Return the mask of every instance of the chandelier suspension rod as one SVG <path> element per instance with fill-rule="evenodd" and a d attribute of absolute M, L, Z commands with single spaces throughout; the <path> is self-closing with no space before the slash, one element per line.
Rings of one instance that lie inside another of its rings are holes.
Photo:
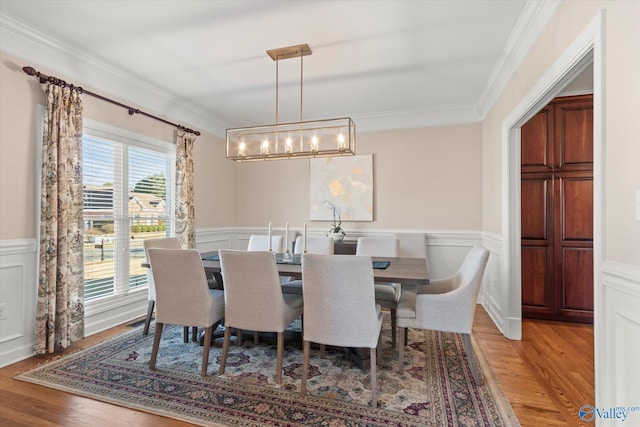
<path fill-rule="evenodd" d="M 31 76 L 38 77 L 41 84 L 46 82 L 64 87 L 68 86 L 71 90 L 75 90 L 81 94 L 83 93 L 109 103 L 119 106 L 128 110 L 129 115 L 139 114 L 175 127 L 180 130 L 200 136 L 202 132 L 191 129 L 145 112 L 139 109 L 132 107 L 98 94 L 82 88 L 82 87 L 71 84 L 69 84 L 65 81 L 56 77 L 46 75 L 36 70 L 30 66 L 26 66 L 22 68 L 25 73 Z"/>
<path fill-rule="evenodd" d="M 304 55 L 301 49 L 300 56 L 300 122 L 302 122 L 303 116 L 303 59 Z"/>

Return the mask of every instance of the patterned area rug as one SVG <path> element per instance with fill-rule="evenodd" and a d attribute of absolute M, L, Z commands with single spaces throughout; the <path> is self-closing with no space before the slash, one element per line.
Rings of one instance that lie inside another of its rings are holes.
<path fill-rule="evenodd" d="M 387 333 L 383 337 L 382 365 L 378 365 L 378 409 L 374 410 L 368 406 L 371 397 L 369 372 L 355 367 L 350 357 L 343 349 L 327 348 L 324 359 L 319 358 L 319 350 L 312 347 L 307 397 L 299 395 L 302 359 L 300 338 L 288 340 L 285 347 L 283 385 L 275 385 L 276 347 L 272 340 L 264 340 L 256 347 L 251 338 L 244 340 L 242 347 L 231 345 L 225 375 L 217 376 L 221 351 L 221 339 L 211 348 L 207 378 L 199 377 L 202 347 L 195 343 L 183 344 L 182 327 L 165 327 L 158 357 L 157 370 L 152 372 L 148 368 L 153 338 L 153 330 L 144 338 L 140 328 L 81 351 L 61 358 L 15 378 L 84 396 L 205 426 L 230 425 L 255 426 L 502 426 L 519 425 L 511 409 L 488 370 L 481 353 L 477 352 L 484 380 L 482 385 L 475 384 L 464 353 L 461 339 L 458 335 L 428 331 L 410 331 L 410 344 L 405 352 L 406 364 L 404 375 L 397 374 L 397 350 L 393 349 Z M 382 330 L 388 332 L 388 322 Z"/>

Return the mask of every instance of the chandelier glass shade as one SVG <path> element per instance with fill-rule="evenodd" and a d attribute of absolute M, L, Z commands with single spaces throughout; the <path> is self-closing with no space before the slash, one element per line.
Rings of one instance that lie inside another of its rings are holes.
<path fill-rule="evenodd" d="M 226 130 L 226 158 L 240 162 L 246 161 L 321 157 L 355 155 L 355 124 L 350 117 L 302 121 L 302 56 L 310 55 L 311 51 L 307 44 L 266 51 L 276 63 L 276 124 L 271 124 L 229 129 Z M 300 56 L 301 64 L 300 91 L 300 122 L 278 123 L 278 69 L 277 64 L 279 60 Z"/>

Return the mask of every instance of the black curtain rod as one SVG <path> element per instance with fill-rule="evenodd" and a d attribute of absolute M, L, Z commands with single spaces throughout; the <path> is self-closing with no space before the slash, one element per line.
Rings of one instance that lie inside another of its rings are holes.
<path fill-rule="evenodd" d="M 184 131 L 190 133 L 200 136 L 201 132 L 171 122 L 161 118 L 142 111 L 139 109 L 131 107 L 114 100 L 110 99 L 98 94 L 94 93 L 72 84 L 67 84 L 67 82 L 56 77 L 44 75 L 30 66 L 26 66 L 22 68 L 27 75 L 38 77 L 41 83 L 47 82 L 64 87 L 68 86 L 71 90 L 75 90 L 80 93 L 84 93 L 99 99 L 121 107 L 128 110 L 129 115 L 140 114 L 172 126 Z"/>

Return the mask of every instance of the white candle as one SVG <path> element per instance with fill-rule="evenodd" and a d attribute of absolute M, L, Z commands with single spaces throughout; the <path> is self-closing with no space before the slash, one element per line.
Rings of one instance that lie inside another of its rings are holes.
<path fill-rule="evenodd" d="M 306 253 L 307 251 L 307 225 L 305 222 L 304 227 L 304 241 L 303 252 Z"/>
<path fill-rule="evenodd" d="M 271 237 L 272 233 L 271 226 L 272 225 L 270 221 L 269 223 L 268 228 L 268 233 L 269 247 L 269 251 L 272 251 L 272 241 Z"/>
<path fill-rule="evenodd" d="M 289 225 L 287 221 L 285 228 L 285 252 L 289 252 L 288 246 L 289 242 L 288 233 L 289 235 Z"/>

